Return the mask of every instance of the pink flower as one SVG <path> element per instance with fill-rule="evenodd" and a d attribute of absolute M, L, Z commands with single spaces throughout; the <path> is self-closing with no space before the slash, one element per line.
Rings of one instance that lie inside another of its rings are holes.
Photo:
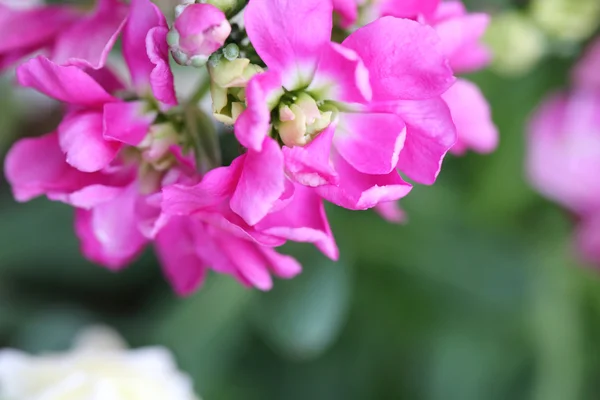
<path fill-rule="evenodd" d="M 598 39 L 590 45 L 584 56 L 578 63 L 573 72 L 573 80 L 575 85 L 580 88 L 593 88 L 600 91 L 600 39 Z"/>
<path fill-rule="evenodd" d="M 177 17 L 168 37 L 169 44 L 174 58 L 182 65 L 188 65 L 203 66 L 207 61 L 209 56 L 221 47 L 222 47 L 231 32 L 231 27 L 224 13 L 215 6 L 208 4 L 188 4 L 183 6 L 183 10 Z"/>
<path fill-rule="evenodd" d="M 277 254 L 272 247 L 283 245 L 286 240 L 314 243 L 324 254 L 333 259 L 337 259 L 338 251 L 326 217 L 322 201 L 313 189 L 288 183 L 285 191 L 276 201 L 276 205 L 267 216 L 254 226 L 250 226 L 231 209 L 232 197 L 249 161 L 248 155 L 241 155 L 230 166 L 211 170 L 196 186 L 178 185 L 168 186 L 163 189 L 162 209 L 163 213 L 156 226 L 160 231 L 157 237 L 158 252 L 177 287 L 184 293 L 194 289 L 201 283 L 207 268 L 234 276 L 244 284 L 264 290 L 270 289 L 272 285 L 269 271 L 282 278 L 291 278 L 300 272 L 300 266 L 291 258 Z M 173 251 L 178 247 L 186 247 L 187 251 Z M 179 235 L 186 235 L 187 239 L 174 239 Z M 182 254 L 189 254 L 187 261 L 182 259 Z M 171 246 L 162 246 L 163 242 L 172 242 Z M 181 228 L 168 228 L 173 223 Z"/>
<path fill-rule="evenodd" d="M 561 94 L 553 96 L 543 103 L 533 116 L 529 129 L 527 163 L 527 168 L 530 182 L 543 194 L 582 216 L 600 210 L 600 184 L 596 172 L 600 166 L 600 93 L 586 90 L 578 90 L 568 95 Z"/>
<path fill-rule="evenodd" d="M 17 200 L 24 201 L 45 194 L 51 199 L 65 202 L 77 208 L 76 230 L 81 240 L 84 254 L 92 260 L 114 269 L 121 268 L 135 257 L 147 242 L 152 223 L 159 213 L 160 204 L 153 206 L 149 202 L 153 193 L 157 193 L 163 185 L 183 181 L 189 181 L 194 172 L 193 164 L 182 157 L 172 146 L 177 144 L 177 134 L 169 124 L 156 124 L 155 119 L 162 110 L 153 108 L 142 99 L 151 94 L 166 108 L 176 104 L 172 75 L 168 66 L 168 52 L 166 44 L 166 20 L 149 0 L 132 0 L 130 17 L 124 27 L 123 47 L 138 100 L 124 101 L 114 95 L 125 89 L 107 69 L 85 71 L 75 66 L 61 66 L 40 55 L 18 67 L 17 78 L 21 85 L 33 88 L 67 104 L 67 114 L 55 132 L 39 138 L 23 139 L 12 148 L 6 159 L 6 174 Z"/>
<path fill-rule="evenodd" d="M 246 89 L 247 107 L 235 124 L 236 135 L 241 144 L 248 148 L 247 163 L 232 201 L 232 209 L 252 225 L 267 215 L 285 188 L 286 178 L 313 188 L 324 198 L 344 207 L 354 209 L 368 209 L 383 201 L 395 200 L 407 194 L 411 187 L 399 177 L 396 167 L 418 182 L 432 183 L 439 172 L 441 159 L 455 141 L 455 131 L 447 108 L 439 96 L 455 81 L 441 51 L 439 40 L 433 30 L 414 21 L 391 18 L 383 18 L 355 32 L 341 45 L 330 42 L 332 19 L 332 5 L 319 0 L 298 2 L 289 0 L 252 0 L 245 10 L 246 31 L 257 53 L 268 67 L 268 71 L 251 79 Z M 277 143 L 278 139 L 285 144 L 282 150 Z M 252 196 L 257 201 L 245 201 Z M 390 36 L 399 40 L 389 41 Z"/>
<path fill-rule="evenodd" d="M 128 7 L 118 0 L 99 0 L 96 10 L 89 14 L 84 14 L 73 7 L 52 5 L 46 6 L 35 6 L 23 9 L 16 9 L 0 4 L 0 35 L 3 39 L 0 45 L 0 69 L 7 67 L 28 55 L 40 51 L 45 51 L 56 64 L 73 65 L 98 69 L 105 64 L 107 56 L 114 44 L 127 16 Z"/>

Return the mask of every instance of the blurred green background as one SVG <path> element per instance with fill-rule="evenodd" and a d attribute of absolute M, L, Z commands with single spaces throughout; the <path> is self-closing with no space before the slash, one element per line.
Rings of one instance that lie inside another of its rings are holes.
<path fill-rule="evenodd" d="M 339 263 L 331 263 L 306 244 L 284 248 L 303 262 L 306 271 L 293 281 L 277 281 L 273 291 L 266 293 L 244 289 L 231 278 L 211 274 L 204 288 L 191 298 L 179 299 L 170 290 L 151 251 L 123 273 L 115 274 L 83 260 L 72 227 L 72 212 L 68 206 L 39 199 L 26 204 L 15 204 L 6 181 L 0 187 L 0 345 L 20 348 L 32 352 L 66 349 L 75 333 L 88 324 L 103 323 L 116 327 L 132 346 L 165 345 L 175 352 L 181 368 L 193 376 L 198 391 L 205 400 L 335 399 L 483 400 L 504 399 L 567 400 L 600 398 L 600 276 L 593 267 L 579 264 L 571 246 L 573 222 L 569 214 L 536 194 L 524 179 L 525 122 L 544 95 L 568 85 L 568 73 L 589 36 L 589 32 L 574 40 L 543 33 L 544 50 L 521 68 L 496 68 L 468 77 L 478 83 L 490 101 L 501 135 L 500 148 L 490 156 L 471 154 L 462 158 L 448 157 L 437 185 L 417 188 L 402 203 L 410 218 L 406 226 L 386 223 L 373 212 L 351 212 L 329 206 L 329 217 L 343 257 Z M 52 128 L 57 116 L 50 106 L 41 106 L 11 89 L 11 77 L 2 79 L 0 102 L 0 145 L 4 154 L 12 141 L 22 135 L 36 135 Z M 500 17 L 519 12 L 526 29 L 541 32 L 540 25 L 532 21 L 526 1 L 469 1 L 471 9 L 485 9 Z M 502 24 L 489 40 L 510 62 L 519 64 L 518 44 L 523 38 Z"/>

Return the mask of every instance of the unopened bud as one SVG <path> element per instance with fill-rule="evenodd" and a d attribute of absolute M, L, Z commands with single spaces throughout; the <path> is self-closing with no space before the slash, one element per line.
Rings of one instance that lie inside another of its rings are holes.
<path fill-rule="evenodd" d="M 485 40 L 491 49 L 494 55 L 492 67 L 495 71 L 503 75 L 514 76 L 520 75 L 528 72 L 535 66 L 544 55 L 547 50 L 546 38 L 533 21 L 527 16 L 518 11 L 509 11 L 494 16 L 485 36 Z"/>
<path fill-rule="evenodd" d="M 223 50 L 223 54 L 226 59 L 230 61 L 236 60 L 240 53 L 239 48 L 235 43 L 229 43 Z"/>
<path fill-rule="evenodd" d="M 530 5 L 531 14 L 534 20 L 545 32 L 551 36 L 561 40 L 572 41 L 579 41 L 587 38 L 597 29 L 600 24 L 600 2 L 596 0 L 533 0 Z"/>
<path fill-rule="evenodd" d="M 224 57 L 213 61 L 214 56 L 209 63 L 208 68 L 211 79 L 211 95 L 213 102 L 213 114 L 216 119 L 228 125 L 233 125 L 245 107 L 246 94 L 245 89 L 250 79 L 255 75 L 263 71 L 261 67 L 255 64 L 251 64 L 249 59 L 245 58 L 237 58 L 231 61 Z"/>
<path fill-rule="evenodd" d="M 331 123 L 332 115 L 331 111 L 322 112 L 313 98 L 307 94 L 301 92 L 292 105 L 281 105 L 279 109 L 279 116 L 280 122 L 277 129 L 284 144 L 289 147 L 306 145 L 319 133 L 326 128 Z"/>
<path fill-rule="evenodd" d="M 167 37 L 167 41 L 170 47 L 173 57 L 179 64 L 186 65 L 191 65 L 198 67 L 205 65 L 211 55 L 217 50 L 222 47 L 229 36 L 231 32 L 231 27 L 224 13 L 213 5 L 207 4 L 182 4 L 183 8 L 177 10 L 178 15 L 172 28 Z"/>
<path fill-rule="evenodd" d="M 152 165 L 158 170 L 162 170 L 168 168 L 171 162 L 170 151 L 169 153 L 171 147 L 177 144 L 178 136 L 177 132 L 171 123 L 163 123 L 154 125 L 151 127 L 149 132 L 142 142 L 137 146 L 142 152 L 143 160 Z"/>

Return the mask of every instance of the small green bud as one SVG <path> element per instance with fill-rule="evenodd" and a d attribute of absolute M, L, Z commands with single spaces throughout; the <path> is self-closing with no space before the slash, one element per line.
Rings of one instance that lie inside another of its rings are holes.
<path fill-rule="evenodd" d="M 199 68 L 205 66 L 208 60 L 207 56 L 197 55 L 192 57 L 191 56 L 190 63 L 193 67 Z"/>
<path fill-rule="evenodd" d="M 189 61 L 189 59 L 187 55 L 183 52 L 178 50 L 172 52 L 173 57 L 178 64 L 183 65 L 187 65 Z"/>
<path fill-rule="evenodd" d="M 319 109 L 315 100 L 309 95 L 305 93 L 300 93 L 291 105 L 280 104 L 279 110 L 279 118 L 280 122 L 277 126 L 280 136 L 284 144 L 289 147 L 298 146 L 303 146 L 307 144 L 331 123 L 333 115 L 332 111 L 323 111 Z"/>
<path fill-rule="evenodd" d="M 175 46 L 179 44 L 180 36 L 177 30 L 173 29 L 172 29 L 168 32 L 166 40 L 170 47 L 171 46 Z"/>
<path fill-rule="evenodd" d="M 223 50 L 223 54 L 226 59 L 230 61 L 237 59 L 240 53 L 239 47 L 234 43 L 229 43 Z"/>

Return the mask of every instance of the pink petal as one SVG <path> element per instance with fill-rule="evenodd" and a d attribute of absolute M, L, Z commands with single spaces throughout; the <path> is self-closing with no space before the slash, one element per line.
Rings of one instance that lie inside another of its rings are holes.
<path fill-rule="evenodd" d="M 30 87 L 55 99 L 71 104 L 92 107 L 98 107 L 108 102 L 118 101 L 111 96 L 95 81 L 87 74 L 79 68 L 74 66 L 60 66 L 55 64 L 43 56 L 39 56 L 21 65 L 17 70 L 17 77 L 18 81 L 22 86 Z"/>
<path fill-rule="evenodd" d="M 455 18 L 459 18 L 467 15 L 467 9 L 461 0 L 444 0 L 446 1 L 439 2 L 439 4 L 435 11 L 434 15 L 431 15 L 427 18 L 430 23 L 435 24 L 451 19 Z"/>
<path fill-rule="evenodd" d="M 278 254 L 274 249 L 266 247 L 260 247 L 264 257 L 266 258 L 271 270 L 273 271 L 276 276 L 285 279 L 290 279 L 298 275 L 302 271 L 302 267 L 297 260 L 290 256 Z"/>
<path fill-rule="evenodd" d="M 597 211 L 592 214 L 584 216 L 577 227 L 575 234 L 575 239 L 576 245 L 582 256 L 583 260 L 597 265 L 600 264 L 600 216 Z"/>
<path fill-rule="evenodd" d="M 196 252 L 196 239 L 199 232 L 197 228 L 191 219 L 182 217 L 171 218 L 169 223 L 160 231 L 155 240 L 155 247 L 157 255 L 163 268 L 164 273 L 178 295 L 183 296 L 187 296 L 193 294 L 203 283 L 206 277 L 208 267 L 198 256 Z"/>
<path fill-rule="evenodd" d="M 395 169 L 406 137 L 406 131 L 404 123 L 397 115 L 389 114 L 342 113 L 334 138 L 334 145 L 339 154 L 353 167 L 360 172 L 368 174 L 387 174 Z"/>
<path fill-rule="evenodd" d="M 86 71 L 89 76 L 100 85 L 103 89 L 109 93 L 113 93 L 126 90 L 126 88 L 121 79 L 114 71 L 109 68 L 105 66 L 105 67 L 98 69 L 87 69 Z"/>
<path fill-rule="evenodd" d="M 307 90 L 310 92 L 315 92 L 319 93 L 319 97 L 325 99 L 351 103 L 351 102 L 362 103 L 369 102 L 372 97 L 372 93 L 369 78 L 369 72 L 358 55 L 352 50 L 335 43 L 330 43 L 324 47 L 315 76 Z"/>
<path fill-rule="evenodd" d="M 136 217 L 136 204 L 138 200 L 137 185 L 135 184 L 122 191 L 121 195 L 106 203 L 97 206 L 90 211 L 77 209 L 75 226 L 76 232 L 81 242 L 82 251 L 87 258 L 112 270 L 120 270 L 137 257 L 146 244 L 147 240 L 140 232 L 138 228 L 138 221 Z"/>
<path fill-rule="evenodd" d="M 43 47 L 50 45 L 60 33 L 72 23 L 81 17 L 72 7 L 62 6 L 50 6 L 38 7 L 26 10 L 14 10 L 6 6 L 0 4 L 0 37 L 3 39 L 0 42 L 0 55 L 27 50 L 27 54 Z"/>
<path fill-rule="evenodd" d="M 81 188 L 86 182 L 87 175 L 73 168 L 65 162 L 65 157 L 59 146 L 58 135 L 54 132 L 41 137 L 22 139 L 15 143 L 7 155 L 5 161 L 5 171 L 6 177 L 12 188 L 15 198 L 19 201 L 27 201 L 37 196 L 51 192 L 70 192 Z"/>
<path fill-rule="evenodd" d="M 147 46 L 147 39 L 150 29 L 157 27 L 167 27 L 166 19 L 162 14 L 159 8 L 149 0 L 132 0 L 130 7 L 130 15 L 125 25 L 123 32 L 123 53 L 131 74 L 133 85 L 138 93 L 144 93 L 150 89 L 151 81 L 151 75 L 156 66 L 148 57 Z"/>
<path fill-rule="evenodd" d="M 245 286 L 256 287 L 262 290 L 269 290 L 272 286 L 272 280 L 268 270 L 272 270 L 277 276 L 284 278 L 291 278 L 300 272 L 301 266 L 291 257 L 277 254 L 272 248 L 259 245 L 253 242 L 241 239 L 235 236 L 231 236 L 228 232 L 207 224 L 201 224 L 196 235 L 196 253 L 201 260 L 205 260 L 205 264 L 217 272 L 232 275 Z"/>
<path fill-rule="evenodd" d="M 134 101 L 130 102 L 109 103 L 104 106 L 103 123 L 104 125 L 103 138 L 107 140 L 117 141 L 132 146 L 137 146 L 147 135 L 151 126 L 157 115 L 157 111 L 147 111 L 147 105 L 145 101 Z"/>
<path fill-rule="evenodd" d="M 35 51 L 35 48 L 24 48 L 26 49 L 21 49 L 9 52 L 5 54 L 0 54 L 0 73 L 6 69 L 10 68 L 19 61 Z"/>
<path fill-rule="evenodd" d="M 600 75 L 598 72 L 600 69 L 600 40 L 597 39 L 587 50 L 583 58 L 579 61 L 574 70 L 573 75 L 574 83 L 580 88 L 591 88 L 600 89 Z"/>
<path fill-rule="evenodd" d="M 407 222 L 407 217 L 405 212 L 401 209 L 398 201 L 393 201 L 389 202 L 384 202 L 380 203 L 374 208 L 377 213 L 383 218 L 389 222 L 394 223 L 401 224 Z"/>
<path fill-rule="evenodd" d="M 438 36 L 432 28 L 411 20 L 383 17 L 351 34 L 342 44 L 352 49 L 358 53 L 369 71 L 374 101 L 412 100 L 428 99 L 439 95 L 446 91 L 453 83 L 455 79 L 446 59 Z"/>
<path fill-rule="evenodd" d="M 296 146 L 291 148 L 286 146 L 282 148 L 285 161 L 285 167 L 288 174 L 292 179 L 301 184 L 312 187 L 328 184 L 336 185 L 339 180 L 337 174 L 330 161 L 331 147 L 333 137 L 336 127 L 332 123 L 327 129 L 319 134 L 314 140 L 304 147 Z"/>
<path fill-rule="evenodd" d="M 333 5 L 334 11 L 339 15 L 340 19 L 340 26 L 345 29 L 351 27 L 356 21 L 358 17 L 358 4 L 357 0 L 333 0 Z"/>
<path fill-rule="evenodd" d="M 256 227 L 259 230 L 272 235 L 299 242 L 306 242 L 313 243 L 326 255 L 332 259 L 337 260 L 339 256 L 339 252 L 329 225 L 324 209 L 323 202 L 313 189 L 300 185 L 296 185 L 293 201 L 286 207 L 275 213 L 271 213 L 260 222 Z"/>
<path fill-rule="evenodd" d="M 341 157 L 337 155 L 335 161 L 336 169 L 340 176 L 340 182 L 338 186 L 330 185 L 321 186 L 315 189 L 320 196 L 329 201 L 342 207 L 355 210 L 363 210 L 371 208 L 382 202 L 395 201 L 407 195 L 413 187 L 402 180 L 396 170 L 386 175 L 369 175 L 361 173 L 356 170 Z"/>
<path fill-rule="evenodd" d="M 283 154 L 277 143 L 272 138 L 266 138 L 261 152 L 249 150 L 246 156 L 242 173 L 236 190 L 231 200 L 231 209 L 245 220 L 251 226 L 256 224 L 270 212 L 277 200 L 281 197 L 285 190 L 285 180 Z"/>
<path fill-rule="evenodd" d="M 597 92 L 577 91 L 568 96 L 564 95 L 553 96 L 546 100 L 535 113 L 529 127 L 527 169 L 530 181 L 541 193 L 580 214 L 587 214 L 600 208 L 600 181 L 596 173 L 600 168 L 600 96 Z"/>
<path fill-rule="evenodd" d="M 404 101 L 396 104 L 396 112 L 405 121 L 407 129 L 406 138 L 403 149 L 400 154 L 398 168 L 411 179 L 423 184 L 433 184 L 439 173 L 444 156 L 456 142 L 457 138 L 456 129 L 453 123 L 449 108 L 441 98 L 436 98 L 428 101 Z"/>
<path fill-rule="evenodd" d="M 268 262 L 260 250 L 260 246 L 251 242 L 233 237 L 224 236 L 220 236 L 216 238 L 221 251 L 226 254 L 231 263 L 235 266 L 239 275 L 253 286 L 264 291 L 272 289 L 272 279 L 269 273 L 269 267 Z"/>
<path fill-rule="evenodd" d="M 217 168 L 210 171 L 204 176 L 201 182 L 194 186 L 176 185 L 170 186 L 163 188 L 162 208 L 163 212 L 169 215 L 190 215 L 202 210 L 219 210 L 221 203 L 225 202 L 233 195 L 241 175 L 245 162 L 246 156 L 240 156 L 234 160 L 230 166 Z"/>
<path fill-rule="evenodd" d="M 78 208 L 89 210 L 99 205 L 113 200 L 123 192 L 123 186 L 108 186 L 100 184 L 91 184 L 79 190 L 60 196 L 50 196 L 55 200 L 59 200 Z M 94 181 L 91 178 L 90 183 Z"/>
<path fill-rule="evenodd" d="M 103 136 L 103 115 L 99 112 L 76 112 L 67 115 L 63 120 L 59 126 L 58 131 L 60 147 L 66 155 L 66 162 L 81 171 L 86 172 L 93 172 L 98 171 L 106 167 L 116 156 L 122 146 L 119 142 L 105 140 Z"/>
<path fill-rule="evenodd" d="M 247 33 L 258 54 L 270 69 L 289 73 L 283 79 L 288 90 L 296 89 L 304 84 L 309 83 L 315 70 L 321 48 L 330 42 L 332 27 L 332 5 L 330 1 L 316 0 L 251 0 L 244 13 Z"/>
<path fill-rule="evenodd" d="M 415 18 L 420 15 L 429 16 L 434 13 L 440 3 L 440 0 L 383 0 L 381 5 L 379 6 L 380 10 L 380 15 L 385 16 L 391 16 L 401 18 Z"/>
<path fill-rule="evenodd" d="M 434 26 L 442 41 L 442 45 L 446 54 L 450 61 L 451 66 L 455 72 L 470 72 L 482 68 L 491 61 L 491 52 L 480 42 L 489 22 L 489 17 L 487 14 L 480 13 L 467 15 L 457 18 L 449 19 Z"/>
<path fill-rule="evenodd" d="M 276 101 L 282 93 L 280 77 L 276 74 L 271 72 L 267 72 L 253 77 L 249 82 L 246 89 L 247 103 L 247 107 L 239 117 L 235 124 L 235 136 L 244 147 L 260 152 L 263 143 L 270 130 L 270 104 Z"/>
<path fill-rule="evenodd" d="M 59 37 L 54 47 L 52 60 L 58 64 L 66 64 L 97 69 L 102 68 L 123 27 L 128 13 L 128 6 L 117 0 L 101 0 L 93 14 L 80 20 L 63 31 Z"/>
<path fill-rule="evenodd" d="M 264 245 L 274 246 L 283 244 L 284 240 L 259 232 L 250 226 L 237 214 L 233 212 L 229 206 L 230 199 L 236 189 L 245 161 L 246 156 L 240 156 L 228 167 L 222 167 L 209 171 L 199 184 L 193 186 L 177 185 L 168 186 L 163 188 L 162 205 L 163 214 L 160 218 L 161 223 L 173 216 L 190 216 L 210 224 L 237 237 L 247 240 L 255 241 Z M 279 198 L 273 207 L 281 200 Z"/>
<path fill-rule="evenodd" d="M 150 86 L 155 98 L 167 106 L 174 106 L 178 104 L 177 98 L 175 93 L 174 78 L 173 74 L 169 65 L 169 58 L 168 45 L 166 39 L 168 29 L 164 27 L 155 27 L 150 30 L 146 38 L 146 45 L 148 57 L 154 67 L 150 74 Z"/>
<path fill-rule="evenodd" d="M 451 112 L 453 120 L 457 130 L 458 140 L 456 144 L 452 147 L 451 152 L 455 154 L 463 154 L 469 148 L 481 153 L 488 153 L 494 151 L 498 144 L 498 131 L 491 118 L 491 111 L 489 105 L 478 87 L 474 84 L 460 78 L 442 97 L 446 102 Z"/>

